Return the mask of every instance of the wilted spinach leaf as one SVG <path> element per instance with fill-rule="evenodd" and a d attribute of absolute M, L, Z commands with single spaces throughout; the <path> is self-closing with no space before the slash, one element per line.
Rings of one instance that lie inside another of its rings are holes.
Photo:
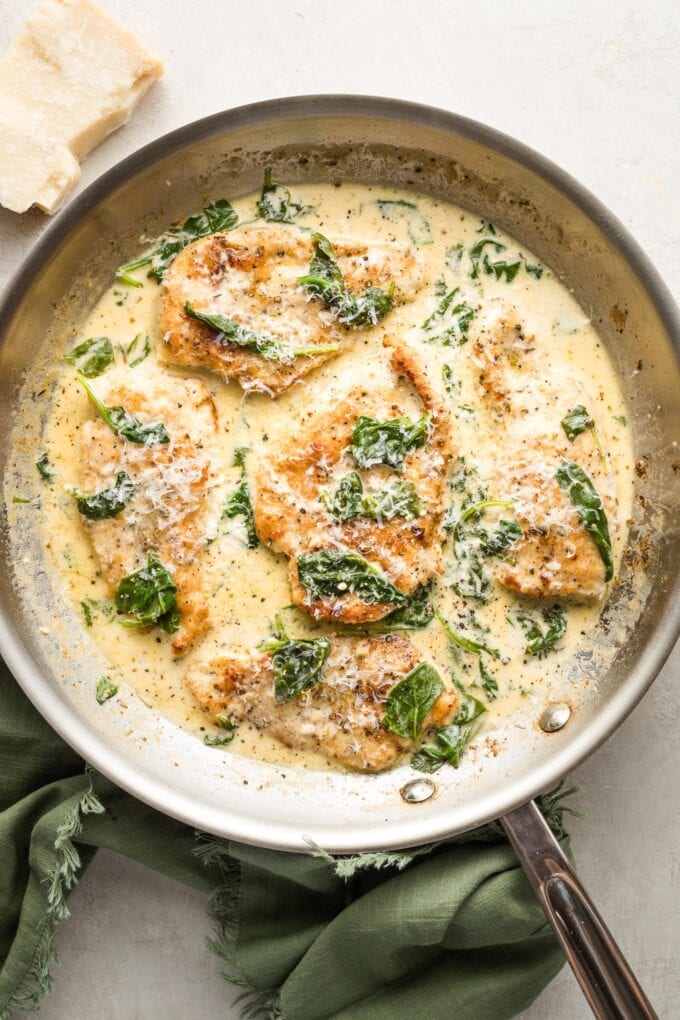
<path fill-rule="evenodd" d="M 220 734 L 205 734 L 203 738 L 204 745 L 212 747 L 222 747 L 230 744 L 233 740 L 237 731 L 237 724 L 229 718 L 223 715 L 218 715 L 215 721 L 222 731 Z"/>
<path fill-rule="evenodd" d="M 560 465 L 556 473 L 558 483 L 576 509 L 584 528 L 588 531 L 596 545 L 605 566 L 605 580 L 609 581 L 613 578 L 614 568 L 612 545 L 607 518 L 601 499 L 592 481 L 586 472 L 576 462 L 564 460 Z"/>
<path fill-rule="evenodd" d="M 314 254 L 309 267 L 309 273 L 299 277 L 297 283 L 315 299 L 322 301 L 336 316 L 339 322 L 350 327 L 358 328 L 374 325 L 394 307 L 393 284 L 387 292 L 372 286 L 359 295 L 353 295 L 347 289 L 343 274 L 338 265 L 334 249 L 330 241 L 321 234 L 315 233 L 312 237 L 314 244 Z"/>
<path fill-rule="evenodd" d="M 311 356 L 337 352 L 339 348 L 338 344 L 319 345 L 294 348 L 271 336 L 250 329 L 230 318 L 217 314 L 202 313 L 194 310 L 190 303 L 186 302 L 184 308 L 187 315 L 204 323 L 217 332 L 216 341 L 222 345 L 226 342 L 248 350 L 268 360 L 291 364 L 297 356 Z"/>
<path fill-rule="evenodd" d="M 230 230 L 238 223 L 238 215 L 227 200 L 221 199 L 208 204 L 201 212 L 189 217 L 181 227 L 171 227 L 158 247 L 151 253 L 120 267 L 116 273 L 116 278 L 129 285 L 138 287 L 143 285 L 129 274 L 133 271 L 144 266 L 151 265 L 148 276 L 160 283 L 168 267 L 179 253 L 190 243 L 215 232 Z"/>
<path fill-rule="evenodd" d="M 154 553 L 149 553 L 146 566 L 122 579 L 117 588 L 114 597 L 115 604 L 119 613 L 128 614 L 133 617 L 132 621 L 126 622 L 126 626 L 142 627 L 156 625 L 168 633 L 174 633 L 179 629 L 180 617 L 176 596 L 177 587 L 168 571 L 160 560 Z"/>
<path fill-rule="evenodd" d="M 41 476 L 47 481 L 50 482 L 54 481 L 55 475 L 49 465 L 49 458 L 47 452 L 42 452 L 39 456 L 36 462 L 36 467 Z"/>
<path fill-rule="evenodd" d="M 598 450 L 603 467 L 606 468 L 606 457 L 597 432 L 595 421 L 588 412 L 584 405 L 577 405 L 571 409 L 561 422 L 562 427 L 569 441 L 573 443 L 577 437 L 585 431 L 590 431 L 594 442 Z"/>
<path fill-rule="evenodd" d="M 290 190 L 282 184 L 273 181 L 271 169 L 267 168 L 264 175 L 264 180 L 260 198 L 257 203 L 257 209 L 260 216 L 270 222 L 292 223 L 295 217 L 303 215 L 311 211 L 311 207 L 292 201 Z"/>
<path fill-rule="evenodd" d="M 378 199 L 376 203 L 382 217 L 393 222 L 404 222 L 409 237 L 414 245 L 429 245 L 433 241 L 430 223 L 420 211 L 416 203 L 401 199 Z"/>
<path fill-rule="evenodd" d="M 88 378 L 97 377 L 110 367 L 114 360 L 113 346 L 110 339 L 106 337 L 92 337 L 79 344 L 64 355 L 64 359 L 78 370 L 84 376 Z"/>
<path fill-rule="evenodd" d="M 150 335 L 140 333 L 135 336 L 126 349 L 126 357 L 128 365 L 132 368 L 137 366 L 144 361 L 151 351 L 151 344 Z"/>
<path fill-rule="evenodd" d="M 76 502 L 79 512 L 88 519 L 96 521 L 114 517 L 121 513 L 130 501 L 134 492 L 134 484 L 128 474 L 124 471 L 117 474 L 113 486 L 88 496 L 76 493 Z"/>
<path fill-rule="evenodd" d="M 367 632 L 380 634 L 423 629 L 429 625 L 434 617 L 435 612 L 430 600 L 430 586 L 422 586 L 409 597 L 407 604 L 394 610 L 384 618 L 368 625 L 364 628 Z"/>
<path fill-rule="evenodd" d="M 106 676 L 102 676 L 98 681 L 95 694 L 97 702 L 101 705 L 114 696 L 118 691 L 118 686 L 114 683 Z"/>
<path fill-rule="evenodd" d="M 297 566 L 300 583 L 307 589 L 311 600 L 330 598 L 340 598 L 353 594 L 366 604 L 391 603 L 401 606 L 408 604 L 408 596 L 398 589 L 382 574 L 359 554 L 347 549 L 337 548 L 310 553 L 302 554 L 297 557 Z"/>
<path fill-rule="evenodd" d="M 417 739 L 420 734 L 425 718 L 444 690 L 444 685 L 435 668 L 430 663 L 422 662 L 396 684 L 387 695 L 383 726 L 398 736 L 413 740 Z"/>
<path fill-rule="evenodd" d="M 446 346 L 462 345 L 467 341 L 470 324 L 474 317 L 474 310 L 471 305 L 464 301 L 453 304 L 455 298 L 459 291 L 458 286 L 447 292 L 445 280 L 442 276 L 435 284 L 435 294 L 439 299 L 438 303 L 434 310 L 423 323 L 421 328 L 426 335 L 424 339 L 428 342 L 439 342 Z M 444 319 L 449 320 L 449 326 L 444 326 Z"/>
<path fill-rule="evenodd" d="M 245 456 L 248 451 L 244 448 L 239 448 L 235 451 L 233 465 L 241 468 L 241 479 L 239 485 L 229 498 L 224 509 L 224 514 L 227 518 L 232 519 L 239 516 L 243 517 L 246 530 L 248 548 L 253 549 L 258 546 L 259 542 L 255 526 L 254 516 L 245 462 Z"/>
<path fill-rule="evenodd" d="M 556 649 L 556 645 L 566 633 L 567 625 L 567 618 L 564 610 L 559 604 L 551 607 L 543 608 L 538 615 L 524 610 L 516 610 L 509 615 L 510 622 L 520 624 L 524 631 L 527 638 L 525 650 L 526 655 L 536 655 L 539 659 Z"/>
<path fill-rule="evenodd" d="M 135 443 L 148 446 L 168 444 L 171 438 L 162 423 L 144 424 L 137 416 L 121 407 L 109 407 L 103 403 L 84 379 L 79 377 L 81 382 L 92 402 L 105 422 L 114 432 Z"/>
<path fill-rule="evenodd" d="M 495 659 L 499 659 L 500 655 L 499 651 L 473 639 L 465 636 L 455 629 L 443 616 L 438 610 L 435 610 L 435 614 L 452 643 L 463 650 L 477 654 L 484 652 Z"/>
<path fill-rule="evenodd" d="M 349 452 L 361 468 L 368 468 L 380 464 L 384 464 L 399 470 L 403 468 L 405 456 L 415 449 L 422 447 L 426 442 L 430 420 L 429 415 L 424 415 L 415 421 L 406 417 L 396 418 L 383 422 L 364 416 L 359 417 L 354 428 Z"/>
<path fill-rule="evenodd" d="M 400 480 L 380 491 L 372 494 L 364 492 L 363 485 L 356 471 L 342 477 L 332 498 L 328 492 L 322 492 L 320 498 L 327 510 L 338 520 L 346 521 L 359 516 L 377 519 L 409 518 L 418 516 L 421 511 L 421 503 L 413 482 Z"/>
<path fill-rule="evenodd" d="M 472 697 L 464 694 L 454 720 L 447 726 L 435 731 L 436 744 L 423 746 L 412 756 L 411 764 L 414 769 L 431 774 L 438 771 L 446 762 L 455 768 L 459 767 L 461 754 L 476 729 L 472 724 L 487 710 L 483 703 Z"/>
<path fill-rule="evenodd" d="M 331 650 L 331 642 L 325 637 L 313 639 L 290 639 L 277 616 L 274 637 L 263 642 L 258 646 L 261 650 L 272 651 L 272 664 L 274 672 L 274 684 L 275 698 L 277 702 L 285 702 L 308 689 L 323 678 L 323 668 Z"/>

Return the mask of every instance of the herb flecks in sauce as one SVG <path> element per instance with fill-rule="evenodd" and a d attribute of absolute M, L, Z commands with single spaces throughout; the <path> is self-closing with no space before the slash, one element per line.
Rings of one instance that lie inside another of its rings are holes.
<path fill-rule="evenodd" d="M 49 457 L 47 452 L 42 452 L 37 459 L 36 463 L 36 467 L 39 473 L 48 483 L 52 483 L 55 478 L 55 474 L 50 465 Z"/>
<path fill-rule="evenodd" d="M 422 324 L 423 339 L 427 342 L 435 342 L 440 343 L 444 346 L 460 346 L 467 341 L 469 328 L 475 314 L 473 307 L 465 301 L 453 302 L 460 291 L 459 286 L 447 291 L 446 279 L 442 276 L 435 284 L 434 289 L 435 295 L 439 300 L 434 310 Z"/>

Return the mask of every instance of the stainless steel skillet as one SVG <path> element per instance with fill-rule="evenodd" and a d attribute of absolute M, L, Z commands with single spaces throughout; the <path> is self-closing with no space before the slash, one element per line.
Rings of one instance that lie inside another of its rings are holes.
<path fill-rule="evenodd" d="M 642 997 L 607 941 L 530 808 L 517 809 L 572 769 L 609 736 L 648 689 L 680 630 L 680 473 L 676 473 L 680 432 L 680 322 L 673 301 L 646 257 L 609 212 L 561 170 L 511 139 L 471 121 L 434 109 L 376 98 L 320 96 L 278 100 L 218 114 L 165 136 L 115 167 L 74 202 L 43 235 L 9 287 L 0 308 L 0 454 L 5 481 L 6 516 L 0 574 L 0 650 L 30 698 L 58 732 L 90 762 L 137 797 L 191 825 L 240 840 L 286 850 L 306 849 L 305 836 L 335 853 L 408 846 L 441 838 L 502 816 L 526 867 L 542 867 L 541 896 L 568 950 L 588 962 L 582 980 L 596 982 L 589 999 L 600 1016 L 649 1016 Z M 154 713 L 131 693 L 119 715 L 97 712 L 92 690 L 104 664 L 86 637 L 46 559 L 32 516 L 11 505 L 12 493 L 37 491 L 34 464 L 53 376 L 53 359 L 142 237 L 154 235 L 210 197 L 233 196 L 257 189 L 267 164 L 284 181 L 356 180 L 408 187 L 455 202 L 501 224 L 566 280 L 599 330 L 620 371 L 627 397 L 638 462 L 638 489 L 621 584 L 613 594 L 598 641 L 575 663 L 573 681 L 588 675 L 591 686 L 577 698 L 575 681 L 552 696 L 571 707 L 570 720 L 562 729 L 546 734 L 537 722 L 548 705 L 531 703 L 499 738 L 498 756 L 469 755 L 457 772 L 437 777 L 435 796 L 410 804 L 398 792 L 413 775 L 407 768 L 379 777 L 312 773 L 216 754 Z"/>

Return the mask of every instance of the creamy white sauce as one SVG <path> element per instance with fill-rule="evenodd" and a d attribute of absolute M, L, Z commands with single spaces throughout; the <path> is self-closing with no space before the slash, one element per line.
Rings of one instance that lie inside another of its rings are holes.
<path fill-rule="evenodd" d="M 237 382 L 226 383 L 212 373 L 160 365 L 155 353 L 163 342 L 158 327 L 160 288 L 138 270 L 141 289 L 114 283 L 72 342 L 93 336 L 109 336 L 116 349 L 116 371 L 132 386 L 142 388 L 168 374 L 182 378 L 201 377 L 216 400 L 220 423 L 220 466 L 225 493 L 237 485 L 240 471 L 232 466 L 233 451 L 241 445 L 251 448 L 251 461 L 266 454 L 267 444 L 288 431 L 302 409 L 329 407 L 358 380 L 378 386 L 395 382 L 381 339 L 387 334 L 416 344 L 444 395 L 443 365 L 457 383 L 447 396 L 453 415 L 455 442 L 468 467 L 475 466 L 482 480 L 491 476 L 498 451 L 482 415 L 470 342 L 450 347 L 428 342 L 422 325 L 438 303 L 432 285 L 443 275 L 448 289 L 460 287 L 458 299 L 474 306 L 500 296 L 518 307 L 528 334 L 535 334 L 547 353 L 536 362 L 536 385 L 548 378 L 575 383 L 596 423 L 618 499 L 617 561 L 625 540 L 632 499 L 633 456 L 627 428 L 618 419 L 626 413 L 615 372 L 596 331 L 564 285 L 545 266 L 540 280 L 525 270 L 539 261 L 500 231 L 496 237 L 507 249 L 498 259 L 521 253 L 523 264 L 512 282 L 482 273 L 478 281 L 470 280 L 468 256 L 457 254 L 480 239 L 480 218 L 431 198 L 374 186 L 305 185 L 291 189 L 296 200 L 314 208 L 297 223 L 336 238 L 417 243 L 429 281 L 412 303 L 399 307 L 371 331 L 354 333 L 347 349 L 274 401 L 263 394 L 244 394 Z M 169 637 L 154 629 L 147 633 L 126 629 L 110 618 L 111 601 L 70 489 L 79 483 L 80 427 L 93 411 L 70 366 L 64 366 L 57 386 L 44 443 L 59 481 L 44 494 L 43 530 L 46 544 L 78 613 L 86 600 L 93 620 L 88 633 L 110 662 L 110 676 L 132 686 L 141 699 L 193 733 L 214 729 L 183 686 L 182 678 L 190 661 L 226 654 L 250 654 L 268 632 L 268 621 L 290 601 L 286 560 L 263 548 L 247 550 L 241 520 L 221 520 L 205 551 L 204 580 L 213 628 L 183 660 L 173 660 Z M 502 661 L 483 660 L 498 682 L 499 696 L 488 702 L 487 727 L 512 716 L 524 697 L 566 688 L 577 650 L 588 645 L 603 605 L 568 608 L 568 632 L 559 649 L 541 661 L 524 655 L 525 634 L 506 619 L 517 600 L 494 584 L 488 603 L 464 602 L 450 587 L 455 567 L 450 539 L 445 547 L 443 576 L 436 581 L 435 598 L 442 612 L 457 629 L 476 639 L 487 627 L 486 641 L 502 653 Z M 426 629 L 408 635 L 444 676 L 454 675 L 483 701 L 477 655 L 452 652 L 442 629 L 436 621 Z M 243 724 L 228 751 L 322 768 L 329 766 L 321 757 L 292 751 Z M 125 365 L 121 352 L 139 332 L 151 336 L 152 354 L 134 368 Z M 419 216 L 376 205 L 377 199 L 413 201 L 429 226 L 426 231 Z M 317 628 L 298 611 L 286 614 L 292 634 L 313 633 Z M 233 202 L 242 219 L 253 219 L 256 194 Z M 491 529 L 502 514 L 489 510 L 483 524 Z M 474 610 L 481 631 L 474 628 L 469 610 Z"/>

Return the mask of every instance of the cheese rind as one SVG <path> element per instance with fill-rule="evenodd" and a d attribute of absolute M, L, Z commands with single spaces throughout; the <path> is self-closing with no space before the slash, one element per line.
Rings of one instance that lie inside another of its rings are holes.
<path fill-rule="evenodd" d="M 80 178 L 78 161 L 127 120 L 137 103 L 163 71 L 162 62 L 145 46 L 89 0 L 44 0 L 25 24 L 0 62 L 0 203 L 19 213 L 34 205 L 52 213 Z"/>

